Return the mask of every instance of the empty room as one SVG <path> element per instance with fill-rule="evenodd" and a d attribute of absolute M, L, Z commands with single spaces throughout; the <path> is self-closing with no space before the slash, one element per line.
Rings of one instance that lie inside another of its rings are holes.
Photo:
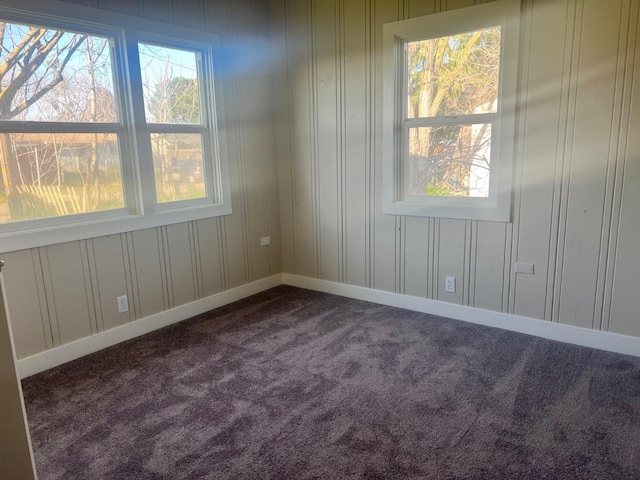
<path fill-rule="evenodd" d="M 640 265 L 640 0 L 0 0 L 0 250 L 2 289 L 0 316 L 0 480 L 137 479 L 640 479 L 640 288 Z"/>

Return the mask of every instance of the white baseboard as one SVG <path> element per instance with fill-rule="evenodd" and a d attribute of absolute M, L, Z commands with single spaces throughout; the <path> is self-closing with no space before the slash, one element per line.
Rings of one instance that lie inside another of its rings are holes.
<path fill-rule="evenodd" d="M 282 274 L 278 274 L 209 296 L 132 322 L 34 355 L 17 361 L 17 367 L 20 378 L 25 378 L 122 342 L 187 319 L 210 310 L 236 301 L 282 284 Z"/>
<path fill-rule="evenodd" d="M 577 345 L 640 357 L 640 338 L 582 328 L 476 308 L 372 289 L 284 273 L 281 278 L 284 284 L 376 303 L 450 318 L 463 321 L 512 331 Z"/>
<path fill-rule="evenodd" d="M 524 317 L 405 295 L 290 274 L 278 274 L 164 311 L 100 333 L 18 360 L 17 365 L 20 378 L 25 378 L 108 347 L 184 320 L 197 315 L 283 284 L 425 313 L 536 336 L 572 344 L 640 357 L 640 338 L 581 328 Z"/>

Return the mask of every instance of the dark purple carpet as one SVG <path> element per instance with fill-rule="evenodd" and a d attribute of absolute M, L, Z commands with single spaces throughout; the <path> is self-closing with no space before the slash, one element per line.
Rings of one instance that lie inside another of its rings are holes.
<path fill-rule="evenodd" d="M 277 288 L 25 380 L 23 385 L 40 479 L 369 479 L 640 479 L 640 360 L 427 315 L 289 287 Z"/>

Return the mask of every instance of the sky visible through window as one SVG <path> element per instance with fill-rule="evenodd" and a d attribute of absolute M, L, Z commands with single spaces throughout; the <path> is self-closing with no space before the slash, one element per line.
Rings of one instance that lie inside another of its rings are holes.
<path fill-rule="evenodd" d="M 0 64 L 5 69 L 0 77 L 0 120 L 69 122 L 117 122 L 111 51 L 111 40 L 105 37 L 46 28 L 37 26 L 0 21 L 0 32 L 2 48 L 0 52 Z M 99 113 L 93 112 L 89 100 L 94 93 Z"/>

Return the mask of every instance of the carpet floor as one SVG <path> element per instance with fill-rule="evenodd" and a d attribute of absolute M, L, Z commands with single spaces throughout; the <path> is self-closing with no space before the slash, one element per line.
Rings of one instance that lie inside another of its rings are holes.
<path fill-rule="evenodd" d="M 488 479 L 640 479 L 640 358 L 628 357 L 380 305 L 290 287 L 282 286 L 23 380 L 25 400 L 40 480 L 68 479 Z"/>

